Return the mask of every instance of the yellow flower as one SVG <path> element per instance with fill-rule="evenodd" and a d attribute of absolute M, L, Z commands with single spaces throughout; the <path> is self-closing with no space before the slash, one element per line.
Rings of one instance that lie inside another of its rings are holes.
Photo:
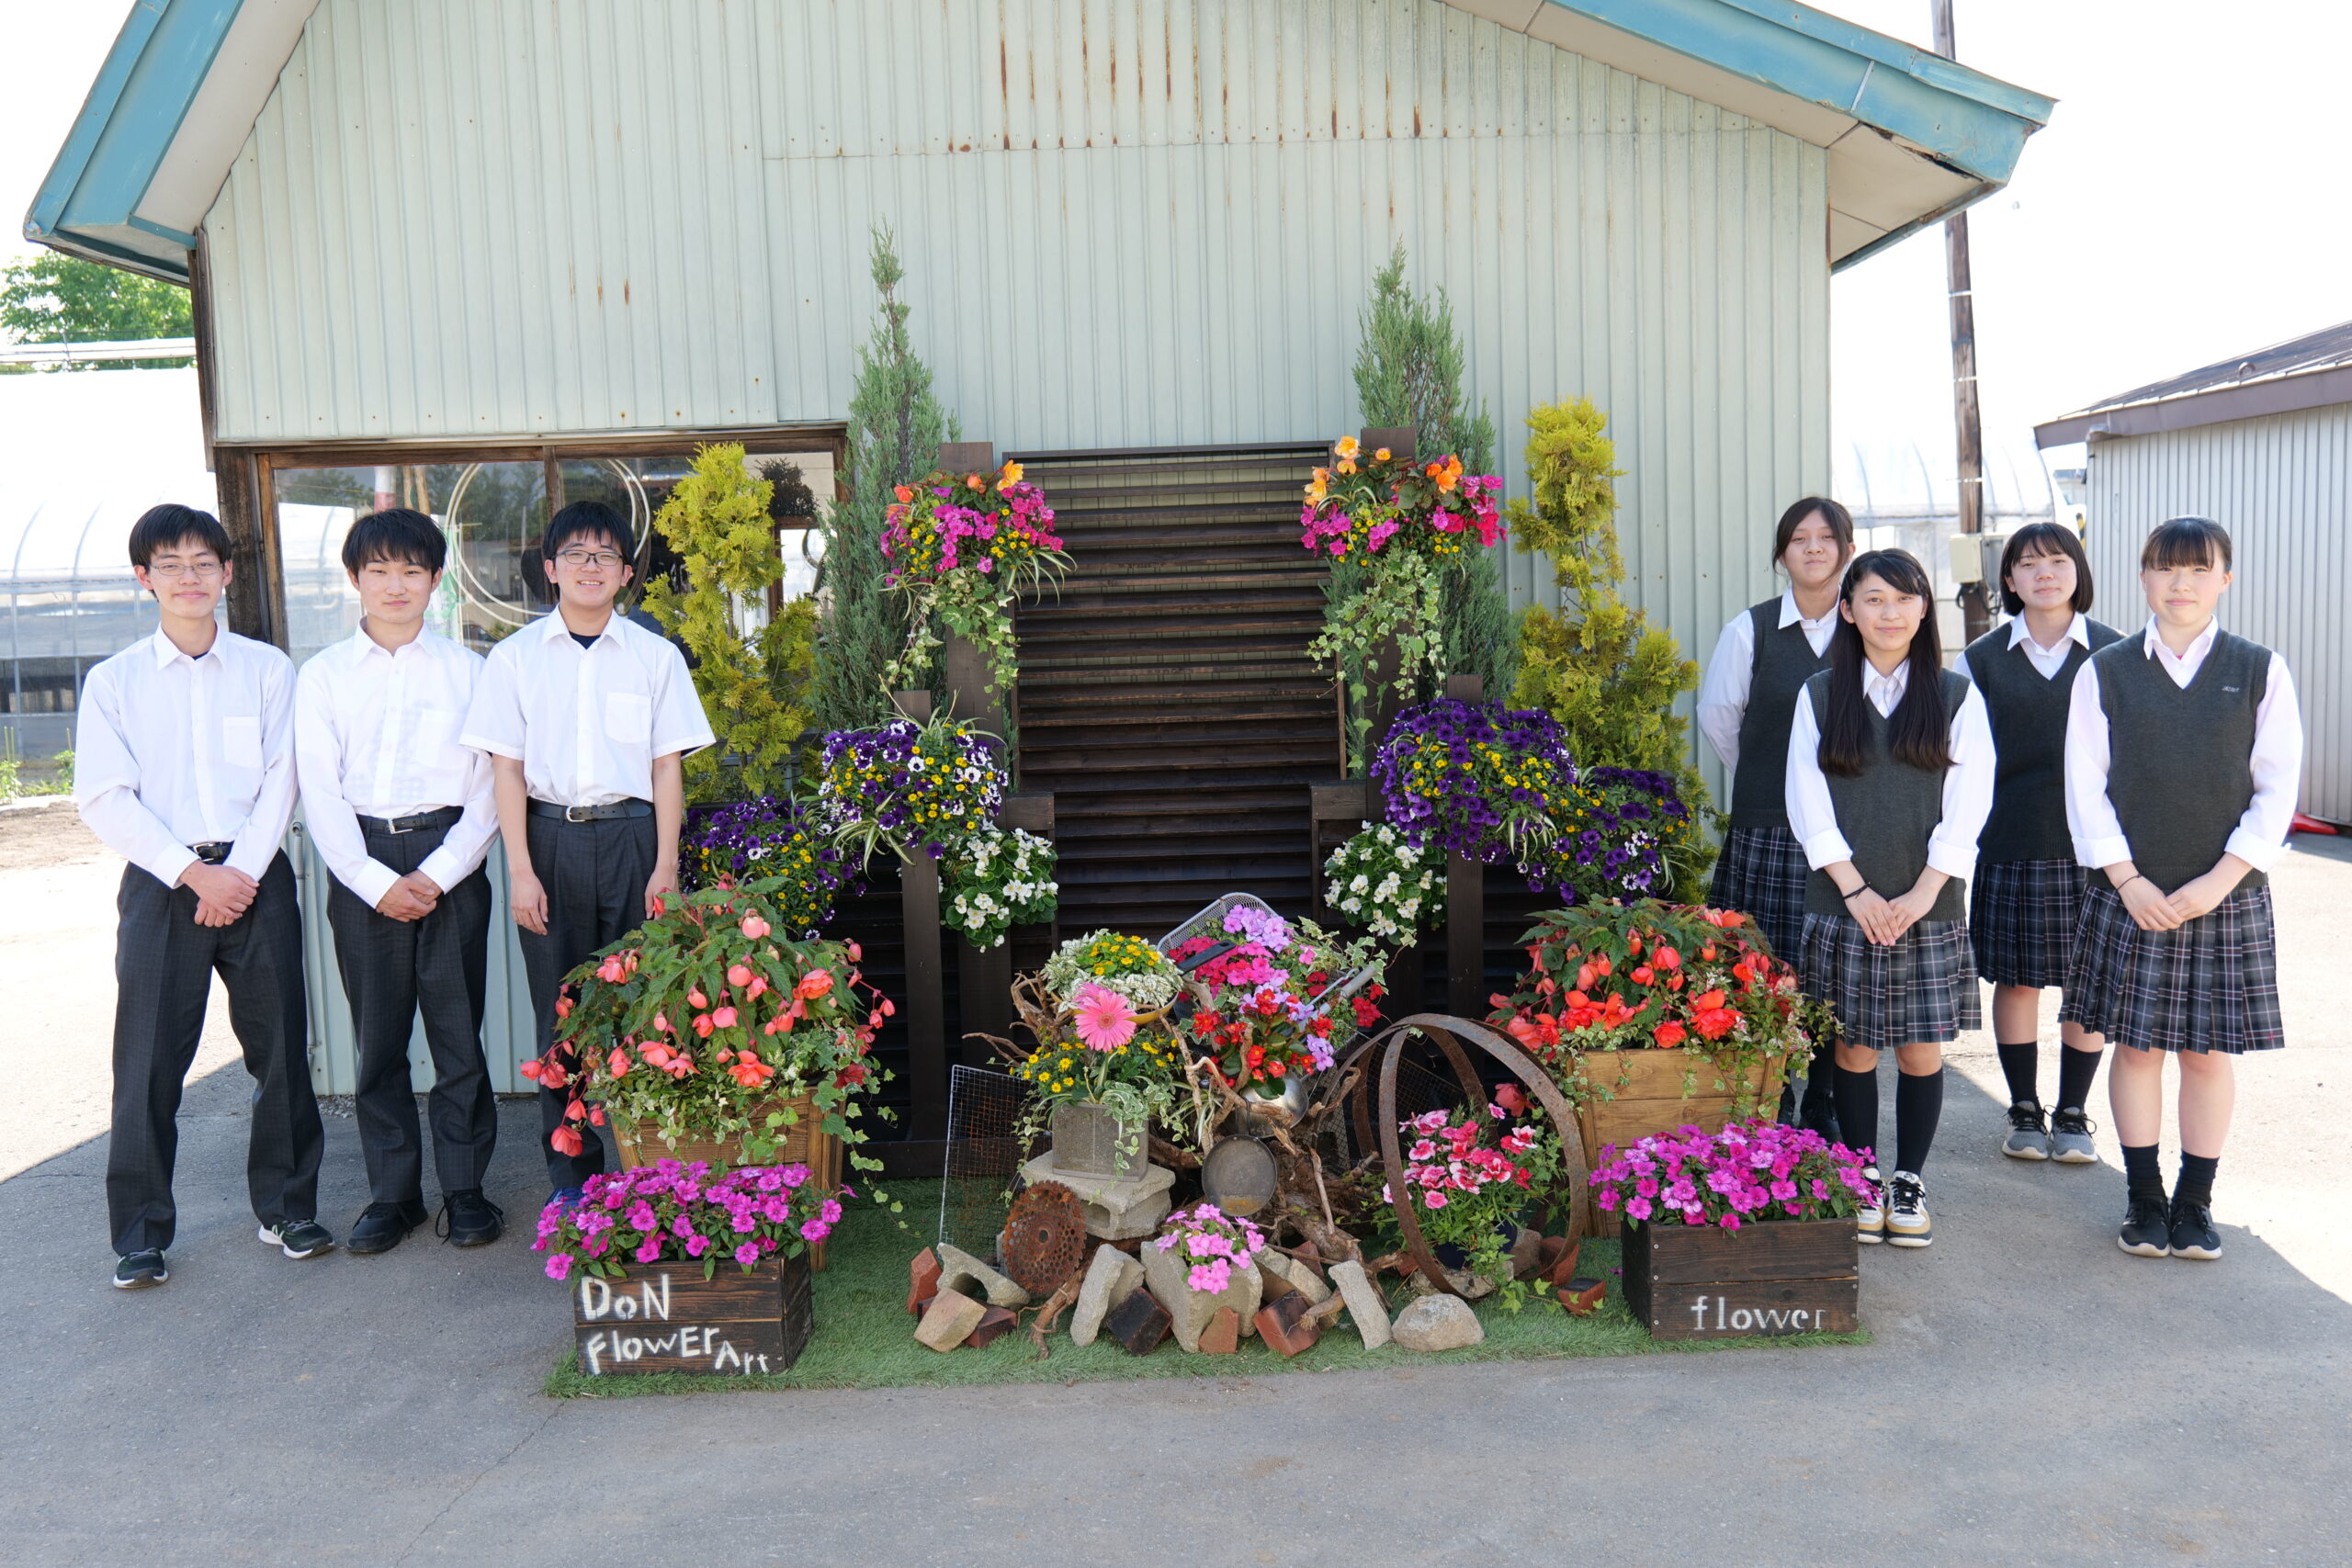
<path fill-rule="evenodd" d="M 1359 439 L 1352 436 L 1342 436 L 1335 445 L 1334 450 L 1341 459 L 1352 459 L 1357 457 L 1361 449 Z"/>
<path fill-rule="evenodd" d="M 1374 455 L 1375 461 L 1384 463 L 1389 461 L 1392 456 L 1391 449 L 1385 447 L 1378 448 Z"/>
<path fill-rule="evenodd" d="M 1020 463 L 1008 460 L 1001 470 L 999 478 L 1000 488 L 1021 482 L 1025 470 Z"/>

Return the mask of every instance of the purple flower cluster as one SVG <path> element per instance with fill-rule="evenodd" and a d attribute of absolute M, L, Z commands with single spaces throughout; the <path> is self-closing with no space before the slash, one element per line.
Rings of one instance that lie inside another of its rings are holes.
<path fill-rule="evenodd" d="M 1589 1181 L 1594 1202 L 1605 1212 L 1620 1212 L 1634 1223 L 1678 1216 L 1682 1224 L 1736 1230 L 1746 1222 L 1849 1218 L 1871 1188 L 1862 1173 L 1865 1156 L 1811 1132 L 1762 1119 L 1732 1122 L 1712 1134 L 1686 1123 L 1672 1134 L 1645 1137 L 1621 1154 L 1611 1145 Z"/>
<path fill-rule="evenodd" d="M 828 918 L 834 895 L 846 875 L 842 851 L 823 838 L 796 802 L 786 797 L 760 796 L 733 804 L 689 807 L 683 830 L 680 861 L 687 892 L 721 885 L 775 884 L 766 889 L 776 899 L 784 924 L 797 931 L 817 928 Z"/>
<path fill-rule="evenodd" d="M 950 846 L 993 820 L 1002 802 L 1006 775 L 995 738 L 954 726 L 922 727 L 903 718 L 875 728 L 828 733 L 822 752 L 820 802 L 827 829 L 835 836 L 867 825 L 910 851 L 918 847 L 934 860 L 943 858 Z"/>
<path fill-rule="evenodd" d="M 1445 699 L 1406 710 L 1396 719 L 1372 762 L 1372 774 L 1382 789 L 1387 819 L 1417 847 L 1435 842 L 1484 864 L 1512 859 L 1537 886 L 1560 880 L 1548 864 L 1550 846 L 1571 801 L 1578 773 L 1564 731 L 1555 718 L 1541 710 L 1508 710 L 1498 704 Z"/>
<path fill-rule="evenodd" d="M 1669 774 L 1603 766 L 1586 771 L 1577 781 L 1569 815 L 1561 824 L 1554 857 L 1555 879 L 1581 900 L 1634 897 L 1664 894 L 1668 878 L 1667 851 L 1691 830 L 1691 816 Z"/>
<path fill-rule="evenodd" d="M 617 1278 L 626 1262 L 704 1261 L 707 1269 L 728 1258 L 748 1269 L 769 1256 L 794 1257 L 826 1239 L 842 1216 L 841 1195 L 811 1187 L 806 1165 L 736 1169 L 713 1179 L 707 1163 L 662 1159 L 650 1166 L 588 1178 L 580 1201 L 549 1202 L 538 1220 L 534 1250 L 549 1254 L 544 1271 L 550 1279 L 565 1280 L 574 1268 Z"/>

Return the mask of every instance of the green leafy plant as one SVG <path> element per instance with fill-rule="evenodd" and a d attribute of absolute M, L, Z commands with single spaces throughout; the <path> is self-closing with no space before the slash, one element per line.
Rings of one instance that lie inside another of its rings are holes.
<path fill-rule="evenodd" d="M 1057 581 L 1069 563 L 1053 527 L 1054 514 L 1040 489 L 1023 479 L 1022 464 L 1007 461 L 996 475 L 933 473 L 914 485 L 897 487 L 881 548 L 891 568 L 885 583 L 909 599 L 909 642 L 885 671 L 886 685 L 896 691 L 933 685 L 940 626 L 974 643 L 989 671 L 989 686 L 1008 701 L 1019 671 L 1012 604 L 1019 592 Z"/>
<path fill-rule="evenodd" d="M 184 288 L 78 258 L 46 253 L 0 266 L 0 331 L 17 343 L 40 344 L 143 341 L 193 336 L 191 299 Z M 93 368 L 127 369 L 191 366 L 193 358 L 139 362 L 101 362 Z"/>
<path fill-rule="evenodd" d="M 1393 1207 L 1409 1205 L 1421 1235 L 1442 1266 L 1457 1267 L 1493 1284 L 1498 1303 L 1513 1312 L 1541 1292 L 1544 1285 L 1516 1281 L 1510 1250 L 1519 1221 L 1532 1210 L 1550 1204 L 1560 1185 L 1564 1156 L 1557 1133 L 1544 1125 L 1540 1109 L 1527 1106 L 1514 1088 L 1510 1098 L 1521 1110 L 1515 1121 L 1499 1099 L 1488 1111 L 1435 1109 L 1399 1125 L 1405 1164 L 1403 1193 L 1382 1192 Z"/>
<path fill-rule="evenodd" d="M 1116 1149 L 1122 1160 L 1132 1157 L 1155 1122 L 1167 1125 L 1172 1137 L 1183 1138 L 1177 1119 L 1180 1088 L 1186 1084 L 1184 1055 L 1164 1024 L 1142 1017 L 1125 996 L 1092 982 L 1079 986 L 1069 997 L 1057 996 L 1041 973 L 1018 976 L 1011 991 L 1016 1012 L 1035 1044 L 1026 1051 L 1011 1041 L 988 1036 L 1013 1078 L 1027 1087 L 1030 1094 L 1014 1134 L 1025 1145 L 1045 1134 L 1056 1106 L 1099 1103 L 1118 1124 Z"/>
<path fill-rule="evenodd" d="M 1533 607 L 1522 616 L 1515 705 L 1544 708 L 1558 719 L 1580 764 L 1667 774 L 1697 818 L 1715 818 L 1704 784 L 1690 760 L 1686 716 L 1673 711 L 1676 699 L 1696 688 L 1700 671 L 1675 640 L 1622 598 L 1624 570 L 1614 519 L 1617 468 L 1605 415 L 1587 399 L 1536 408 L 1530 415 L 1526 461 L 1533 502 L 1513 501 L 1508 510 L 1510 531 L 1521 550 L 1543 550 L 1551 559 L 1561 595 L 1560 612 Z M 1705 833 L 1680 834 L 1668 857 L 1673 897 L 1688 903 L 1702 899 L 1713 852 Z"/>

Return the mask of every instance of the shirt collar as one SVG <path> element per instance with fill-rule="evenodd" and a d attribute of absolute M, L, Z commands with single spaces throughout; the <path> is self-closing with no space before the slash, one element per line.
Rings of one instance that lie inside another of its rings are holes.
<path fill-rule="evenodd" d="M 1906 690 L 1910 665 L 1907 660 L 1897 666 L 1892 675 L 1883 675 L 1865 659 L 1863 665 L 1866 694 L 1873 695 L 1882 691 L 1890 692 L 1898 697 Z"/>
<path fill-rule="evenodd" d="M 2087 649 L 2090 645 L 2086 617 L 2078 612 L 2075 612 L 2060 641 L 2072 640 Z M 2012 619 L 2008 646 L 2013 649 L 2031 639 L 2025 616 L 2021 615 Z"/>
<path fill-rule="evenodd" d="M 379 643 L 367 632 L 363 616 L 362 624 L 356 627 L 348 640 L 356 656 L 363 659 L 371 655 L 379 655 L 389 659 L 397 658 L 400 652 L 406 649 L 416 649 L 420 657 L 426 656 L 428 640 L 436 635 L 428 627 L 420 627 L 417 636 L 402 646 L 402 649 L 388 649 Z"/>
<path fill-rule="evenodd" d="M 550 609 L 541 619 L 543 640 L 551 641 L 570 636 L 569 627 L 558 609 Z M 616 637 L 618 626 L 627 618 L 616 608 L 610 615 L 604 629 L 597 636 L 596 640 Z"/>
<path fill-rule="evenodd" d="M 159 668 L 166 667 L 177 659 L 187 657 L 160 627 L 152 635 L 151 643 L 155 664 Z M 222 645 L 222 638 L 227 635 L 224 629 L 216 627 L 215 638 L 211 647 L 206 650 L 208 655 L 219 652 Z M 191 663 L 203 655 L 189 659 Z"/>
<path fill-rule="evenodd" d="M 2153 660 L 2161 650 L 2166 658 L 2179 662 L 2209 652 L 2218 635 L 2218 618 L 2210 619 L 2207 626 L 2181 655 L 2174 656 L 2163 643 L 2160 620 L 2153 616 L 2149 620 L 2143 637 L 2143 654 Z"/>
<path fill-rule="evenodd" d="M 1838 606 L 1834 601 L 1829 611 L 1818 620 L 1804 621 L 1794 596 L 1792 589 L 1784 590 L 1781 599 L 1781 609 L 1778 626 L 1783 629 L 1795 625 L 1817 626 L 1835 617 Z"/>

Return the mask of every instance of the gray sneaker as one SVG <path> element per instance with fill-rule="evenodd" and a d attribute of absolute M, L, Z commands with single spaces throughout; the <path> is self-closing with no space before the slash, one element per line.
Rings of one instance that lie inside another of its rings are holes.
<path fill-rule="evenodd" d="M 2057 1163 L 2085 1165 L 2097 1163 L 2092 1136 L 2095 1127 L 2081 1107 L 2062 1107 L 2052 1115 L 2050 1157 Z"/>
<path fill-rule="evenodd" d="M 2031 1161 L 2044 1161 L 2052 1157 L 2051 1139 L 2043 1111 L 2038 1101 L 2025 1100 L 2012 1103 L 2008 1109 L 2010 1129 L 2001 1146 L 2001 1152 L 2009 1157 Z"/>

